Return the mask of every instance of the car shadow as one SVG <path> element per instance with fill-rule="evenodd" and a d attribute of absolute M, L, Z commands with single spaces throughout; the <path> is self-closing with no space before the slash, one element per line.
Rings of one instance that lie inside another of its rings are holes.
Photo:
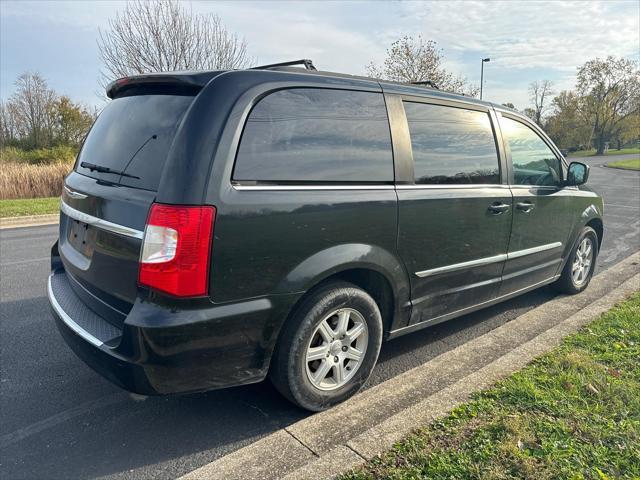
<path fill-rule="evenodd" d="M 111 478 L 139 477 L 174 478 L 254 441 L 261 437 L 310 415 L 282 398 L 269 382 L 197 394 L 160 397 L 142 397 L 128 394 L 93 372 L 67 349 L 47 317 L 42 320 L 53 349 L 58 352 L 53 363 L 44 362 L 33 372 L 29 382 L 41 382 L 50 386 L 43 392 L 13 386 L 11 403 L 3 401 L 2 424 L 8 415 L 19 430 L 26 430 L 27 436 L 2 448 L 2 478 L 93 478 L 103 476 Z M 365 388 L 380 383 L 485 333 L 552 298 L 556 294 L 549 288 L 543 288 L 509 301 L 394 340 L 384 344 L 377 367 Z M 38 402 L 75 408 L 49 411 L 49 416 L 43 419 L 32 409 Z M 33 299 L 30 309 L 48 310 L 46 298 Z M 39 355 L 38 345 L 33 341 L 22 354 L 26 357 Z M 12 363 L 4 363 L 3 377 L 12 378 Z M 20 398 L 35 393 L 42 396 L 38 399 Z M 14 309 L 20 307 L 4 303 L 3 308 Z M 51 378 L 62 378 L 60 382 L 51 382 Z M 104 403 L 103 398 L 113 399 Z"/>

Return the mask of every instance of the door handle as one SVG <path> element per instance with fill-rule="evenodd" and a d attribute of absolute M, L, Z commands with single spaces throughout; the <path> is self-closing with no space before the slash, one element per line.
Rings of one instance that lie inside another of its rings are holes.
<path fill-rule="evenodd" d="M 503 213 L 509 210 L 510 206 L 510 205 L 504 203 L 496 202 L 495 202 L 490 205 L 489 204 L 488 210 L 493 214 L 498 215 Z"/>
<path fill-rule="evenodd" d="M 519 202 L 515 204 L 517 209 L 522 211 L 525 213 L 527 213 L 534 209 L 535 205 L 534 203 L 528 202 Z"/>

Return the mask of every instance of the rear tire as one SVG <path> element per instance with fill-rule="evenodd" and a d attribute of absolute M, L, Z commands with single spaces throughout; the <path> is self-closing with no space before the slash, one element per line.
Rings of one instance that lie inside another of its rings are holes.
<path fill-rule="evenodd" d="M 322 411 L 351 397 L 360 389 L 369 377 L 377 360 L 382 340 L 382 320 L 379 308 L 373 298 L 363 290 L 347 282 L 338 281 L 327 284 L 310 293 L 302 302 L 284 327 L 274 353 L 269 376 L 277 390 L 295 404 L 310 411 Z"/>
<path fill-rule="evenodd" d="M 597 234 L 591 227 L 585 226 L 580 233 L 576 242 L 564 267 L 560 277 L 553 285 L 555 289 L 563 293 L 570 294 L 576 294 L 586 289 L 592 277 L 596 264 L 599 247 Z"/>

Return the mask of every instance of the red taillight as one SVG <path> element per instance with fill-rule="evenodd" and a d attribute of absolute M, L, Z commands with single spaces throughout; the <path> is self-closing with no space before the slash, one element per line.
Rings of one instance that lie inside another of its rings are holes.
<path fill-rule="evenodd" d="M 185 297 L 207 295 L 211 246 L 216 210 L 213 206 L 183 206 L 152 204 L 145 231 L 139 268 L 139 284 L 176 296 Z"/>

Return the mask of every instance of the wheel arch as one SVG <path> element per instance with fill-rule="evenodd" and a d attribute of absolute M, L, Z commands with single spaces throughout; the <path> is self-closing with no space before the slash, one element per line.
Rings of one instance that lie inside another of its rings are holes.
<path fill-rule="evenodd" d="M 309 292 L 334 280 L 343 280 L 361 288 L 374 298 L 380 309 L 383 319 L 384 334 L 406 321 L 405 317 L 410 313 L 410 292 L 409 279 L 405 268 L 400 259 L 381 247 L 362 244 L 348 244 L 332 247 L 317 253 L 297 265 L 278 285 L 275 294 L 296 291 L 305 292 L 292 307 L 283 325 L 307 296 Z"/>
<path fill-rule="evenodd" d="M 601 248 L 604 232 L 604 227 L 602 219 L 597 217 L 588 221 L 585 225 L 594 229 L 597 235 L 598 239 L 598 252 Z"/>

